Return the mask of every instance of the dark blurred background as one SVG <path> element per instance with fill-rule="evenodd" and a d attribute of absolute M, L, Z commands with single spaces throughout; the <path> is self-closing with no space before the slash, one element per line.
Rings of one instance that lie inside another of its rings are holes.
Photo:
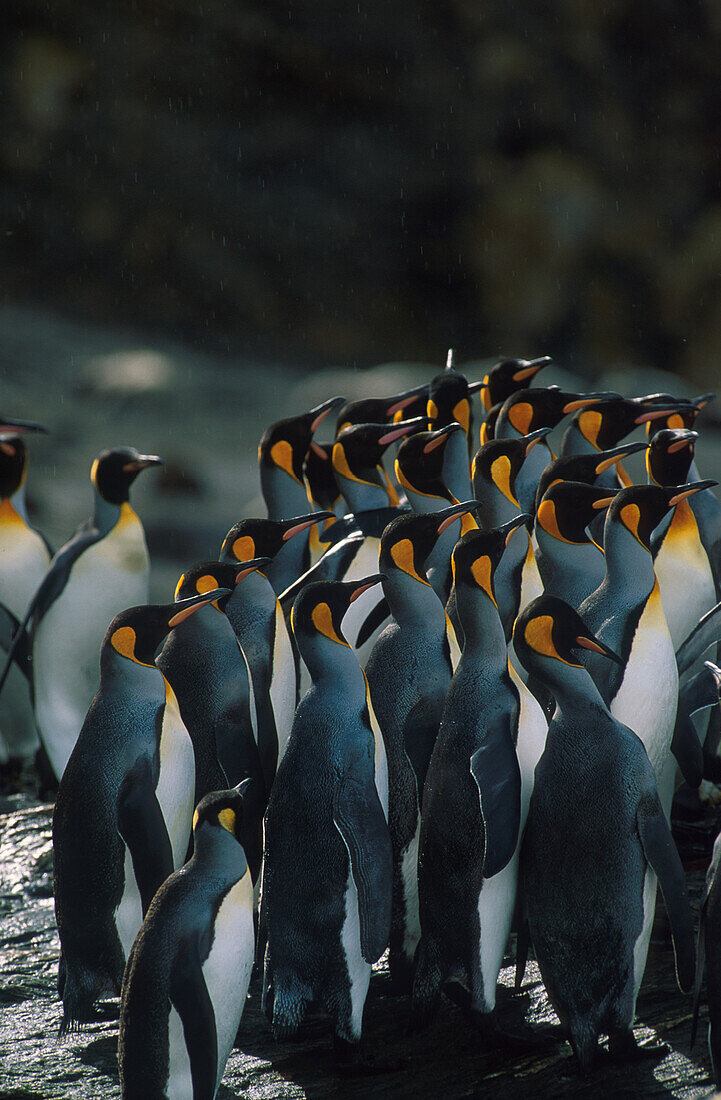
<path fill-rule="evenodd" d="M 567 0 L 436 0 L 293 0 L 85 0 L 23 0 L 3 10 L 0 160 L 3 246 L 0 255 L 0 284 L 6 303 L 43 303 L 78 319 L 136 325 L 218 349 L 303 362 L 361 365 L 388 358 L 442 360 L 450 343 L 468 357 L 550 352 L 571 368 L 589 370 L 626 362 L 679 371 L 702 387 L 715 385 L 721 333 L 721 185 L 719 153 L 721 110 L 721 6 L 712 0 L 608 0 L 603 5 Z"/>

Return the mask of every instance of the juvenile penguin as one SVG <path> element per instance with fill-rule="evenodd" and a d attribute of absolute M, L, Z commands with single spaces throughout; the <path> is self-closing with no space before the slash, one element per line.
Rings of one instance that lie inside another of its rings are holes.
<path fill-rule="evenodd" d="M 447 620 L 444 607 L 430 585 L 424 565 L 436 541 L 456 518 L 477 506 L 471 501 L 425 515 L 403 514 L 389 524 L 381 537 L 380 568 L 383 578 L 383 587 L 393 618 L 377 640 L 366 667 L 372 705 L 382 733 L 388 759 L 389 781 L 389 826 L 393 851 L 393 911 L 391 924 L 389 966 L 395 989 L 400 992 L 410 992 L 414 954 L 420 933 L 417 897 L 417 858 L 422 790 L 452 672 Z"/>
<path fill-rule="evenodd" d="M 123 980 L 118 1057 L 123 1100 L 161 1100 L 164 1096 L 214 1099 L 232 1049 L 245 1004 L 254 956 L 253 887 L 242 843 L 246 781 L 235 789 L 207 794 L 197 807 L 193 820 L 194 850 L 191 860 L 164 882 L 155 896 L 133 946 Z"/>
<path fill-rule="evenodd" d="M 328 415 L 344 403 L 344 398 L 337 395 L 303 414 L 283 419 L 269 426 L 263 434 L 258 448 L 261 488 L 270 519 L 282 520 L 303 514 L 308 507 L 307 490 L 303 477 L 303 467 L 314 434 Z M 302 574 L 307 570 L 310 564 L 309 536 L 307 531 L 304 536 L 286 545 L 273 562 L 269 577 L 276 592 L 280 594 Z"/>
<path fill-rule="evenodd" d="M 530 674 L 541 680 L 556 698 L 556 709 L 548 730 L 545 750 L 537 766 L 521 858 L 521 871 L 531 938 L 546 989 L 584 1072 L 594 1063 L 600 1033 L 608 1034 L 611 1055 L 630 1056 L 638 1050 L 633 1028 L 636 999 L 645 966 L 656 876 L 660 879 L 672 933 L 679 986 L 686 992 L 693 985 L 694 967 L 693 924 L 682 867 L 657 792 L 654 774 L 643 746 L 634 733 L 614 718 L 577 656 L 588 649 L 616 661 L 615 654 L 591 633 L 579 614 L 558 598 L 543 595 L 520 614 L 514 629 L 514 649 Z M 604 792 L 597 806 L 588 801 L 591 791 Z"/>
<path fill-rule="evenodd" d="M 298 665 L 284 612 L 268 578 L 270 563 L 287 543 L 333 516 L 328 512 L 319 512 L 281 521 L 244 519 L 230 529 L 221 545 L 220 556 L 222 561 L 238 562 L 263 557 L 266 561 L 250 572 L 243 573 L 225 607 L 225 613 L 235 633 L 249 668 L 257 718 L 257 741 L 266 796 L 269 792 L 289 735 L 298 698 L 300 682 Z"/>
<path fill-rule="evenodd" d="M 337 1059 L 352 1062 L 357 1056 L 361 1038 L 363 1010 L 373 964 L 386 949 L 390 928 L 392 881 L 392 848 L 387 823 L 388 777 L 385 750 L 369 701 L 366 679 L 341 631 L 341 621 L 352 601 L 381 578 L 376 576 L 357 583 L 310 584 L 297 598 L 291 620 L 300 651 L 313 679 L 312 686 L 298 706 L 289 743 L 278 770 L 267 810 L 260 932 L 267 936 L 263 1004 L 278 1039 L 295 1034 L 312 1002 L 320 1002 L 331 1018 Z"/>
<path fill-rule="evenodd" d="M 536 546 L 535 556 L 545 592 L 563 599 L 576 609 L 603 582 L 606 570 L 603 550 L 588 533 L 587 528 L 612 502 L 616 490 L 571 481 L 557 481 L 548 488 L 539 504 L 535 526 Z"/>
<path fill-rule="evenodd" d="M 247 661 L 227 616 L 227 606 L 244 578 L 257 569 L 267 567 L 268 559 L 261 558 L 241 563 L 210 561 L 194 565 L 181 576 L 175 590 L 176 604 L 190 597 L 221 589 L 227 593 L 203 607 L 169 633 L 155 662 L 176 695 L 182 719 L 193 743 L 195 762 L 194 806 L 208 793 L 250 778 L 253 782 L 245 801 L 244 830 L 241 838 L 254 882 L 258 879 L 262 854 L 262 819 L 267 801 L 267 793 L 259 756 L 256 708 Z"/>
<path fill-rule="evenodd" d="M 20 504 L 27 472 L 27 452 L 21 433 L 44 432 L 44 428 L 29 422 L 8 422 L 0 417 L 0 603 L 7 614 L 8 639 L 18 630 L 33 597 L 48 570 L 52 553 L 44 537 L 27 522 L 24 507 Z M 30 756 L 39 744 L 29 689 L 32 667 L 26 643 L 16 650 L 15 667 L 10 668 L 2 696 L 2 732 L 0 736 L 0 763 L 9 758 L 17 760 Z"/>
<path fill-rule="evenodd" d="M 100 656 L 101 682 L 59 785 L 53 818 L 54 885 L 55 909 L 61 946 L 58 987 L 64 1010 L 61 1032 L 73 1023 L 91 1020 L 94 1002 L 104 994 L 119 995 L 125 960 L 155 891 L 187 855 L 194 801 L 195 769 L 193 746 L 171 687 L 155 664 L 155 656 L 167 633 L 198 609 L 228 592 L 221 589 L 174 604 L 131 608 L 115 617 L 108 628 Z"/>
<path fill-rule="evenodd" d="M 57 779 L 61 777 L 83 721 L 99 683 L 98 655 L 110 620 L 122 609 L 148 601 L 149 560 L 142 523 L 129 503 L 130 486 L 142 470 L 163 464 L 161 459 L 125 447 L 102 451 L 92 466 L 91 479 L 95 492 L 94 516 L 82 525 L 70 541 L 56 553 L 43 580 L 31 602 L 23 626 L 31 632 L 35 717 L 39 735 Z"/>
<path fill-rule="evenodd" d="M 514 529 L 530 517 L 518 516 L 496 530 L 471 532 L 460 540 L 453 552 L 454 580 L 458 613 L 464 633 L 463 655 L 449 687 L 423 793 L 418 866 L 418 881 L 421 933 L 413 991 L 412 1026 L 419 1028 L 431 1021 L 442 988 L 460 1002 L 484 1030 L 492 1031 L 496 986 L 515 909 L 519 846 L 533 780 L 533 769 L 544 746 L 546 723 L 538 706 L 524 692 L 523 709 L 517 680 L 511 680 L 504 632 L 495 598 L 493 578 Z"/>

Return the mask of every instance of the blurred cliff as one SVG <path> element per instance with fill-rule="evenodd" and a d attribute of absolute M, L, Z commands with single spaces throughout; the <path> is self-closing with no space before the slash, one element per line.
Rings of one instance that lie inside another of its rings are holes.
<path fill-rule="evenodd" d="M 602 6 L 558 0 L 543 3 L 465 0 L 391 4 L 377 0 L 133 0 L 127 3 L 25 0 L 4 10 L 0 86 L 6 110 L 0 140 L 0 287 L 6 302 L 41 303 L 96 321 L 130 322 L 234 352 L 292 356 L 298 361 L 366 363 L 378 358 L 441 358 L 451 342 L 466 356 L 547 352 L 580 369 L 627 362 L 681 371 L 702 387 L 716 385 L 721 342 L 720 9 L 712 0 L 609 0 Z"/>

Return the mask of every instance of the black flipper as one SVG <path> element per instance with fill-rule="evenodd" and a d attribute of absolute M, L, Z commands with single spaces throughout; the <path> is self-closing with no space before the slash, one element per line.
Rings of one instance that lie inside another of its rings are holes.
<path fill-rule="evenodd" d="M 671 744 L 671 750 L 677 762 L 685 781 L 694 789 L 699 786 L 703 778 L 703 750 L 696 729 L 680 699 L 679 699 L 673 736 Z"/>
<path fill-rule="evenodd" d="M 646 859 L 658 878 L 670 924 L 675 955 L 677 983 L 683 992 L 688 992 L 693 988 L 695 972 L 695 949 L 693 920 L 682 865 L 656 790 L 651 790 L 642 795 L 636 811 L 637 826 Z"/>
<path fill-rule="evenodd" d="M 13 649 L 12 659 L 29 682 L 32 675 L 32 652 L 28 634 L 26 630 L 22 628 L 19 620 L 4 604 L 0 603 L 0 646 L 6 653 Z"/>
<path fill-rule="evenodd" d="M 706 922 L 706 895 L 704 899 L 700 913 L 697 947 L 696 964 L 696 972 L 693 996 L 693 1009 L 689 1050 L 692 1051 L 695 1041 L 698 1024 L 701 992 L 705 967 L 705 944 Z"/>
<path fill-rule="evenodd" d="M 150 759 L 143 755 L 134 764 L 123 779 L 118 798 L 118 832 L 130 851 L 135 876 L 141 899 L 144 917 L 156 890 L 174 870 L 172 849 L 165 822 L 155 791 L 156 784 Z"/>
<path fill-rule="evenodd" d="M 676 657 L 679 675 L 686 672 L 709 646 L 721 639 L 721 602 L 719 602 L 701 618 L 697 626 L 691 632 L 679 647 L 676 653 Z"/>
<path fill-rule="evenodd" d="M 373 776 L 370 762 L 356 758 L 350 764 L 334 792 L 333 809 L 334 822 L 348 849 L 352 875 L 358 892 L 360 923 L 360 944 L 363 958 L 371 964 L 377 961 L 387 947 L 390 931 L 393 866 L 390 835 Z"/>
<path fill-rule="evenodd" d="M 719 704 L 719 670 L 713 662 L 707 661 L 701 671 L 694 677 L 684 682 L 679 691 L 679 706 L 682 706 L 688 715 L 692 715 L 698 711 Z"/>
<path fill-rule="evenodd" d="M 170 984 L 171 1001 L 181 1019 L 190 1063 L 194 1100 L 212 1100 L 215 1095 L 217 1070 L 217 1034 L 213 1007 L 202 972 L 198 940 L 197 936 L 184 941 L 179 945 L 172 969 Z"/>
<path fill-rule="evenodd" d="M 521 777 L 517 756 L 507 718 L 488 728 L 485 734 L 483 743 L 470 757 L 470 770 L 478 788 L 480 799 L 480 806 L 485 832 L 484 878 L 489 878 L 502 870 L 511 859 L 518 840 L 521 809 Z"/>
<path fill-rule="evenodd" d="M 359 631 L 355 644 L 355 648 L 360 648 L 372 635 L 375 630 L 384 623 L 391 613 L 387 600 L 384 596 L 368 615 L 364 621 Z"/>

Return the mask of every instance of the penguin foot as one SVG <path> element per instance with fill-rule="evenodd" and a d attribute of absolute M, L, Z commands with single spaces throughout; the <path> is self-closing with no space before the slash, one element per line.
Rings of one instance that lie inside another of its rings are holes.
<path fill-rule="evenodd" d="M 402 1071 L 405 1064 L 403 1058 L 384 1062 L 369 1059 L 361 1042 L 353 1043 L 334 1035 L 333 1043 L 334 1049 L 334 1066 L 337 1073 L 343 1076 L 371 1076 Z"/>
<path fill-rule="evenodd" d="M 629 1060 L 646 1058 L 656 1060 L 660 1060 L 668 1053 L 670 1048 L 668 1044 L 659 1040 L 649 1040 L 642 1043 L 638 1042 L 632 1030 L 619 1031 L 609 1036 L 609 1042 L 608 1047 L 610 1056 L 617 1060 Z"/>

